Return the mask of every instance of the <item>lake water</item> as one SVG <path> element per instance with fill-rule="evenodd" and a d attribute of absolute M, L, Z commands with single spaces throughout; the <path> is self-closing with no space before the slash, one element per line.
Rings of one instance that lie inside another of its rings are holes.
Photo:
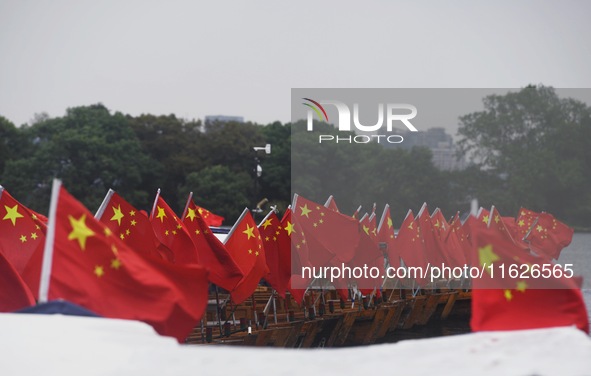
<path fill-rule="evenodd" d="M 579 233 L 575 234 L 571 243 L 568 247 L 563 250 L 558 261 L 561 264 L 572 263 L 575 274 L 583 276 L 583 294 L 586 304 L 588 313 L 591 321 L 591 233 Z"/>

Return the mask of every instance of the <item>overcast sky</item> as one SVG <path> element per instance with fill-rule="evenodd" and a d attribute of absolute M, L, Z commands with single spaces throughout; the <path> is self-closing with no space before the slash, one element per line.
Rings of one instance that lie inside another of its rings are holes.
<path fill-rule="evenodd" d="M 141 113 L 173 114 L 185 118 L 202 118 L 206 115 L 237 115 L 254 122 L 290 121 L 290 88 L 295 87 L 522 87 L 530 83 L 575 88 L 591 88 L 591 1 L 319 1 L 280 2 L 276 1 L 131 1 L 121 0 L 65 1 L 0 0 L 0 114 L 18 125 L 30 121 L 36 113 L 46 112 L 51 116 L 60 116 L 70 107 L 101 102 L 112 110 L 137 115 Z"/>

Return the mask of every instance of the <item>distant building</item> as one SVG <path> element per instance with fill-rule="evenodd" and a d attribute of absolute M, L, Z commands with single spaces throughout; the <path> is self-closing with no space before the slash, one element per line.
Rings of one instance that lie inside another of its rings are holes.
<path fill-rule="evenodd" d="M 415 146 L 420 147 L 425 147 L 430 149 L 433 155 L 433 164 L 439 169 L 448 171 L 465 169 L 467 165 L 466 161 L 462 158 L 456 158 L 456 148 L 454 144 L 452 136 L 446 133 L 445 129 L 440 127 L 431 128 L 426 131 L 413 132 L 407 131 L 397 131 L 392 133 L 404 136 L 404 141 L 399 144 L 383 144 L 389 147 L 399 147 L 405 149 L 410 149 Z"/>
<path fill-rule="evenodd" d="M 231 122 L 244 123 L 244 118 L 241 116 L 237 116 L 215 115 L 208 115 L 210 116 L 205 116 L 205 124 L 211 124 L 217 122 Z"/>

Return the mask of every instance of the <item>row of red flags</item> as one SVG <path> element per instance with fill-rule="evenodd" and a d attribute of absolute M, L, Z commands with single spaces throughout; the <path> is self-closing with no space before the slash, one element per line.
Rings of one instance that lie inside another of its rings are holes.
<path fill-rule="evenodd" d="M 182 342 L 203 316 L 208 301 L 208 281 L 231 292 L 233 300 L 238 304 L 253 293 L 259 281 L 267 271 L 262 243 L 253 218 L 247 210 L 236 224 L 225 245 L 219 241 L 205 221 L 204 210 L 190 201 L 186 216 L 181 220 L 159 195 L 151 217 L 134 207 L 114 192 L 109 192 L 96 218 L 60 185 L 52 201 L 56 213 L 48 219 L 19 203 L 4 189 L 0 189 L 0 311 L 12 311 L 36 304 L 34 299 L 47 300 L 65 299 L 106 317 L 142 320 L 150 324 L 161 334 L 173 336 Z M 52 249 L 50 276 L 46 297 L 40 291 L 44 253 Z M 245 256 L 243 250 L 253 251 Z M 53 239 L 50 245 L 46 246 L 49 239 Z"/>
<path fill-rule="evenodd" d="M 294 261 L 302 266 L 319 265 L 375 266 L 381 269 L 386 265 L 397 268 L 402 266 L 426 269 L 430 266 L 461 267 L 465 265 L 496 269 L 496 277 L 487 272 L 472 281 L 473 294 L 471 326 L 474 331 L 521 329 L 573 325 L 589 333 L 588 315 L 580 289 L 582 278 L 572 277 L 551 260 L 558 258 L 562 249 L 570 244 L 574 231 L 547 213 L 537 213 L 522 207 L 516 218 L 502 216 L 494 206 L 489 210 L 481 209 L 476 216 L 469 216 L 463 224 L 458 213 L 448 222 L 438 208 L 430 216 L 426 203 L 416 216 L 409 210 L 399 230 L 395 234 L 389 208 L 386 204 L 380 223 L 376 224 L 375 210 L 359 220 L 340 214 L 332 196 L 324 206 L 296 196 L 293 203 L 295 232 L 300 234 L 299 240 L 291 236 L 297 256 Z M 384 280 L 380 278 L 355 280 L 362 293 L 378 292 Z M 499 273 L 503 265 L 507 268 L 511 265 L 521 272 L 510 276 L 508 272 L 501 278 Z M 544 265 L 554 270 L 553 274 L 542 277 L 530 271 L 541 270 Z M 344 298 L 347 292 L 346 284 L 342 279 L 334 285 Z M 425 287 L 430 280 L 418 278 L 414 282 Z"/>
<path fill-rule="evenodd" d="M 516 219 L 501 217 L 496 209 L 482 211 L 462 224 L 458 213 L 449 223 L 438 209 L 430 215 L 425 204 L 416 217 L 410 210 L 396 235 L 387 205 L 380 223 L 376 223 L 375 211 L 358 219 L 340 213 L 332 196 L 323 206 L 296 195 L 291 209 L 280 219 L 271 211 L 258 227 L 247 209 L 234 226 L 223 244 L 212 232 L 205 220 L 209 216 L 190 199 L 182 216 L 178 217 L 158 194 L 151 216 L 136 209 L 113 191 L 109 193 L 95 218 L 64 189 L 60 188 L 56 201 L 55 230 L 49 299 L 66 299 L 108 317 L 138 319 L 152 324 L 159 333 L 183 339 L 202 316 L 206 306 L 208 281 L 229 291 L 234 302 L 239 303 L 250 297 L 263 277 L 282 297 L 287 290 L 300 303 L 310 281 L 297 272 L 306 265 L 368 265 L 383 269 L 386 257 L 390 266 L 420 266 L 441 263 L 451 266 L 479 264 L 479 249 L 493 246 L 499 262 L 502 254 L 511 259 L 532 250 L 540 256 L 538 262 L 557 257 L 572 237 L 572 230 L 546 213 L 536 213 L 523 208 Z M 0 264 L 4 286 L 10 286 L 0 292 L 0 309 L 7 311 L 33 304 L 38 295 L 47 219 L 20 204 L 5 191 L 0 192 Z M 561 319 L 585 329 L 586 313 L 578 287 L 567 284 L 553 293 L 519 283 L 513 293 L 508 289 L 475 290 L 472 325 L 474 330 L 507 329 L 507 320 L 522 328 L 528 319 L 514 321 L 511 310 L 489 314 L 500 307 L 515 307 L 519 301 L 532 309 L 533 296 L 544 291 L 543 299 L 553 310 L 544 309 L 543 317 L 553 317 L 557 309 L 551 298 L 571 294 L 571 315 L 558 315 Z M 367 280 L 361 291 L 365 294 L 380 293 L 382 279 Z M 333 283 L 343 299 L 347 299 L 350 281 L 339 279 Z M 526 327 L 549 326 L 543 320 Z"/>

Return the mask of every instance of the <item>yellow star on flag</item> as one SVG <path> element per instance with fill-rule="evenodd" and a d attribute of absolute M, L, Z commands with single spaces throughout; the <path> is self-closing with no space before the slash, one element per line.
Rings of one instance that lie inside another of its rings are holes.
<path fill-rule="evenodd" d="M 291 233 L 294 232 L 294 228 L 293 224 L 289 221 L 288 220 L 286 227 L 283 229 L 288 232 L 288 236 L 291 236 Z"/>
<path fill-rule="evenodd" d="M 188 212 L 186 216 L 186 218 L 188 218 L 193 222 L 197 215 L 195 210 L 191 208 L 188 208 Z"/>
<path fill-rule="evenodd" d="M 20 237 L 20 241 L 23 243 L 27 241 L 27 239 L 25 235 L 21 235 Z"/>
<path fill-rule="evenodd" d="M 524 220 L 519 220 L 518 222 L 518 226 L 523 227 L 525 225 Z"/>
<path fill-rule="evenodd" d="M 304 204 L 306 205 L 300 207 L 301 211 L 301 216 L 307 216 L 305 217 L 309 218 L 309 215 L 308 215 L 311 211 L 307 206 L 307 204 Z"/>
<path fill-rule="evenodd" d="M 504 297 L 505 297 L 507 301 L 511 301 L 513 297 L 511 290 L 507 289 L 505 290 L 504 291 Z"/>
<path fill-rule="evenodd" d="M 117 221 L 119 226 L 121 225 L 121 220 L 124 216 L 124 215 L 121 210 L 120 205 L 116 208 L 114 206 L 112 207 L 114 214 L 110 220 L 113 221 Z"/>
<path fill-rule="evenodd" d="M 498 255 L 493 252 L 493 248 L 491 244 L 490 244 L 478 249 L 479 256 L 479 260 L 480 264 L 484 266 L 486 271 L 490 274 L 490 269 L 486 267 L 492 264 L 500 259 Z"/>
<path fill-rule="evenodd" d="M 484 215 L 482 220 L 484 223 L 488 223 L 489 219 L 489 216 L 488 215 Z"/>
<path fill-rule="evenodd" d="M 265 229 L 269 226 L 272 225 L 272 218 L 268 218 L 263 224 L 263 228 Z"/>
<path fill-rule="evenodd" d="M 34 231 L 32 234 L 31 232 L 31 239 L 36 240 L 38 236 Z"/>
<path fill-rule="evenodd" d="M 391 218 L 389 217 L 388 216 L 388 220 L 387 222 L 388 228 L 392 228 L 393 226 L 393 222 Z"/>
<path fill-rule="evenodd" d="M 23 218 L 23 215 L 18 212 L 18 205 L 14 205 L 11 209 L 9 206 L 5 205 L 6 214 L 3 218 L 3 220 L 7 220 L 7 219 L 11 220 L 11 221 L 14 227 L 16 224 L 16 220 L 19 218 Z"/>
<path fill-rule="evenodd" d="M 116 258 L 111 261 L 111 268 L 118 270 L 121 266 L 121 261 L 117 258 Z"/>
<path fill-rule="evenodd" d="M 365 226 L 363 226 L 363 230 L 368 236 L 369 234 L 369 227 Z"/>
<path fill-rule="evenodd" d="M 164 217 L 166 217 L 165 209 L 158 206 L 158 208 L 157 206 L 158 213 L 156 217 L 157 219 L 158 217 L 161 221 L 162 224 L 164 220 Z"/>
<path fill-rule="evenodd" d="M 98 278 L 102 277 L 104 274 L 104 268 L 101 266 L 97 266 L 99 265 L 95 266 L 94 273 Z"/>
<path fill-rule="evenodd" d="M 95 235 L 94 231 L 93 231 L 87 226 L 85 222 L 86 218 L 86 214 L 84 214 L 78 219 L 76 219 L 70 215 L 68 216 L 72 230 L 68 236 L 68 240 L 77 240 L 79 245 L 82 250 L 85 250 L 87 238 Z"/>
<path fill-rule="evenodd" d="M 245 231 L 242 232 L 247 235 L 247 240 L 251 238 L 251 237 L 255 237 L 254 232 L 253 234 L 254 228 L 255 227 L 250 227 L 247 223 L 247 227 Z"/>
<path fill-rule="evenodd" d="M 517 285 L 516 290 L 523 293 L 524 292 L 526 291 L 527 287 L 527 283 L 524 281 L 520 281 L 516 283 L 518 284 Z"/>

